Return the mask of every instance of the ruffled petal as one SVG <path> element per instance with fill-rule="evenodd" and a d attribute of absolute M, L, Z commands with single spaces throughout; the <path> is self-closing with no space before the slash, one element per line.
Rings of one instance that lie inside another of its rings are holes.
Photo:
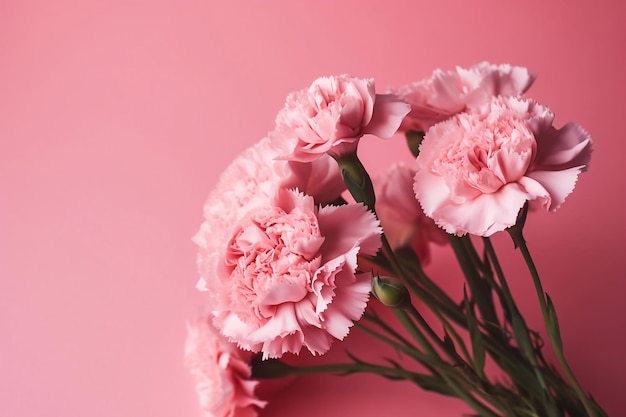
<path fill-rule="evenodd" d="M 560 129 L 556 129 L 551 127 L 540 133 L 537 138 L 538 147 L 536 160 L 534 170 L 540 171 L 545 170 L 556 170 L 580 167 L 585 170 L 591 158 L 592 148 L 592 143 L 590 135 L 579 125 L 575 123 L 568 123 Z"/>
<path fill-rule="evenodd" d="M 528 198 L 527 191 L 515 183 L 504 185 L 497 193 L 483 194 L 474 199 L 458 205 L 444 205 L 433 213 L 434 220 L 449 233 L 461 236 L 468 233 L 480 236 L 489 236 L 515 224 L 518 213 Z"/>
<path fill-rule="evenodd" d="M 363 254 L 374 255 L 381 246 L 380 234 L 382 230 L 376 217 L 363 204 L 350 204 L 341 206 L 327 206 L 320 209 L 318 215 L 319 226 L 321 233 L 326 239 L 322 253 L 324 262 L 345 254 L 353 248 L 358 246 Z"/>
<path fill-rule="evenodd" d="M 415 176 L 414 189 L 415 195 L 419 202 L 424 212 L 427 216 L 432 217 L 434 212 L 447 203 L 450 198 L 450 190 L 448 187 L 444 178 L 434 174 L 428 170 L 424 169 L 425 170 L 418 171 Z"/>
<path fill-rule="evenodd" d="M 527 174 L 527 176 L 541 184 L 548 192 L 551 197 L 550 203 L 548 209 L 552 211 L 556 210 L 563 203 L 565 199 L 573 190 L 576 184 L 579 175 L 583 170 L 583 166 L 557 171 L 533 171 Z"/>
<path fill-rule="evenodd" d="M 363 133 L 371 134 L 384 139 L 390 138 L 396 133 L 405 116 L 411 111 L 411 106 L 393 94 L 378 94 L 375 101 L 371 120 L 368 125 L 364 127 Z"/>

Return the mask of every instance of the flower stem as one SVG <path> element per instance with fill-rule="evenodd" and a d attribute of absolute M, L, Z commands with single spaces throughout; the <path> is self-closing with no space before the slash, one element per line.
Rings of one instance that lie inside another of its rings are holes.
<path fill-rule="evenodd" d="M 460 238 L 450 235 L 449 240 L 463 272 L 479 311 L 484 321 L 493 325 L 487 328 L 490 333 L 496 337 L 500 336 L 495 330 L 499 328 L 499 324 L 494 305 L 490 286 L 480 274 L 476 264 L 476 256 L 474 256 L 475 251 L 469 236 Z"/>
<path fill-rule="evenodd" d="M 389 338 L 379 333 L 368 327 L 358 323 L 354 324 L 362 330 L 367 333 L 379 340 L 400 351 L 408 355 L 421 362 L 425 361 L 427 364 L 428 357 L 414 346 L 407 341 L 404 345 L 396 342 Z"/>
<path fill-rule="evenodd" d="M 512 227 L 506 230 L 508 230 L 516 246 L 520 251 L 528 268 L 534 283 L 544 322 L 550 341 L 559 362 L 583 406 L 590 417 L 597 417 L 598 415 L 589 400 L 566 360 L 564 354 L 562 341 L 555 310 L 548 296 L 544 291 L 538 271 L 529 250 L 523 235 L 521 227 Z"/>
<path fill-rule="evenodd" d="M 456 396 L 455 391 L 443 380 L 438 376 L 427 375 L 406 370 L 394 364 L 394 366 L 386 366 L 371 364 L 360 360 L 352 356 L 353 363 L 340 363 L 306 366 L 291 366 L 277 359 L 262 360 L 258 359 L 253 361 L 252 368 L 252 377 L 258 379 L 266 379 L 281 378 L 290 375 L 301 375 L 327 373 L 346 375 L 357 373 L 371 373 L 395 380 L 408 380 L 413 382 L 425 389 L 451 396 Z"/>
<path fill-rule="evenodd" d="M 390 335 L 398 340 L 402 344 L 413 349 L 417 349 L 412 343 L 399 333 L 392 327 L 387 324 L 384 320 L 382 320 L 375 314 L 365 312 L 363 316 L 364 319 L 369 321 L 377 325 Z M 359 325 L 358 321 L 355 325 Z"/>
<path fill-rule="evenodd" d="M 393 309 L 393 311 L 396 315 L 404 327 L 408 330 L 411 335 L 424 349 L 431 356 L 439 361 L 441 361 L 439 354 L 425 336 L 422 332 L 415 324 L 406 311 L 398 309 Z"/>
<path fill-rule="evenodd" d="M 464 401 L 483 416 L 498 417 L 493 411 L 478 400 L 470 392 L 474 390 L 489 402 L 498 403 L 497 399 L 482 391 L 483 382 L 478 376 L 471 366 L 462 359 L 451 346 L 446 344 L 432 329 L 414 306 L 410 305 L 407 309 L 409 314 L 399 309 L 393 309 L 402 323 L 431 356 L 431 360 L 420 360 L 420 362 L 442 378 L 453 394 Z M 452 364 L 444 362 L 437 351 L 418 327 L 414 324 L 413 319 L 419 324 L 440 349 L 444 351 L 451 360 Z M 458 383 L 459 378 L 463 386 Z"/>
<path fill-rule="evenodd" d="M 535 350 L 532 343 L 528 327 L 514 300 L 502 269 L 490 239 L 488 237 L 483 239 L 485 245 L 485 249 L 492 263 L 500 284 L 500 288 L 504 299 L 504 303 L 509 312 L 511 324 L 515 338 L 522 352 L 530 363 L 533 369 L 538 382 L 544 391 L 544 397 L 553 413 L 556 413 L 556 406 L 545 378 L 538 363 Z"/>

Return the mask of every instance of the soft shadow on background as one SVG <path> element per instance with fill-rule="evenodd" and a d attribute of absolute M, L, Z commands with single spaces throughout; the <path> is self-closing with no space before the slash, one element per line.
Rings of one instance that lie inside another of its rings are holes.
<path fill-rule="evenodd" d="M 624 303 L 626 222 L 621 205 L 625 185 L 623 123 L 626 28 L 626 8 L 621 1 L 527 2 L 390 0 L 383 2 L 170 1 L 88 2 L 0 1 L 0 416 L 171 417 L 200 415 L 192 382 L 182 365 L 186 323 L 202 309 L 202 295 L 196 293 L 195 247 L 190 240 L 202 220 L 202 205 L 222 169 L 246 147 L 263 138 L 288 93 L 306 86 L 317 76 L 342 73 L 375 78 L 379 91 L 425 77 L 436 67 L 468 66 L 483 60 L 527 66 L 539 76 L 528 95 L 553 108 L 557 127 L 572 119 L 586 127 L 596 142 L 590 171 L 580 178 L 578 187 L 557 213 L 531 215 L 526 234 L 548 290 L 559 310 L 567 355 L 583 384 L 613 416 L 622 412 L 626 307 Z M 323 376 L 298 379 L 270 395 L 270 403 L 262 416 L 379 415 L 459 416 L 467 409 L 458 402 L 422 392 L 408 385 L 367 376 L 341 378 Z M 498 237 L 506 267 L 530 324 L 538 329 L 540 320 L 530 280 L 505 236 Z M 400 137 L 389 141 L 372 140 L 362 144 L 363 160 L 374 173 L 406 150 Z M 448 251 L 436 251 L 431 270 L 435 276 L 454 280 Z M 347 339 L 349 349 L 363 349 L 364 335 L 354 331 Z"/>

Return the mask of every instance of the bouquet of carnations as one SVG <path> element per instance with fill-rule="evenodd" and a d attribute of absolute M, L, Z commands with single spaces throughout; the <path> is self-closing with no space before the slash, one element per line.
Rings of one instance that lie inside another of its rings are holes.
<path fill-rule="evenodd" d="M 555 211 L 573 190 L 579 174 L 588 167 L 592 144 L 589 134 L 576 123 L 553 127 L 554 113 L 547 107 L 523 95 L 535 80 L 527 68 L 483 62 L 468 69 L 438 70 L 428 79 L 376 94 L 374 81 L 343 75 L 318 78 L 307 88 L 290 94 L 277 116 L 275 129 L 229 164 L 204 206 L 204 221 L 194 239 L 199 247 L 198 264 L 201 277 L 197 287 L 206 293 L 206 314 L 189 327 L 185 361 L 195 380 L 205 416 L 256 416 L 266 403 L 255 395 L 256 386 L 265 379 L 317 372 L 344 374 L 370 372 L 463 400 L 480 416 L 606 416 L 605 412 L 579 384 L 564 356 L 556 310 L 542 284 L 522 233 L 528 212 L 535 210 Z M 549 344 L 528 327 L 511 292 L 490 235 L 507 231 L 526 264 L 536 290 Z M 346 337 L 353 325 L 397 352 L 401 361 L 382 355 L 374 362 L 348 352 L 346 362 L 296 365 L 288 357 L 304 350 L 320 356 Z M 412 163 L 398 162 L 372 180 L 357 154 L 360 140 L 390 139 L 399 132 L 405 135 Z M 443 290 L 440 278 L 427 274 L 430 244 L 449 245 L 459 263 L 461 298 Z M 545 359 L 544 344 L 552 346 L 560 371 Z"/>

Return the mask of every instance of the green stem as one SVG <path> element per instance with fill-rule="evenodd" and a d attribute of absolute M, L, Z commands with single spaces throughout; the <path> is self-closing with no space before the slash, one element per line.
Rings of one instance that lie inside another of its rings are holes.
<path fill-rule="evenodd" d="M 543 318 L 551 344 L 559 362 L 583 406 L 590 417 L 597 417 L 596 411 L 589 400 L 566 360 L 564 355 L 560 331 L 556 323 L 556 311 L 552 309 L 554 317 L 551 317 L 547 299 L 541 281 L 539 274 L 522 233 L 521 227 L 513 227 L 506 230 L 508 230 L 515 244 L 520 250 L 531 275 L 535 287 Z"/>
<path fill-rule="evenodd" d="M 430 355 L 436 360 L 442 362 L 439 354 L 417 326 L 415 324 L 404 310 L 397 309 L 393 309 L 393 311 L 400 321 L 404 327 L 408 330 L 411 335 L 424 349 Z"/>
<path fill-rule="evenodd" d="M 416 348 L 412 344 L 408 343 L 405 345 L 398 343 L 391 339 L 379 333 L 368 327 L 358 323 L 355 323 L 355 327 L 356 326 L 365 332 L 377 339 L 406 354 L 410 356 L 420 362 L 427 364 L 429 358 Z"/>
<path fill-rule="evenodd" d="M 461 267 L 467 282 L 470 288 L 470 291 L 484 322 L 491 324 L 487 329 L 490 334 L 495 337 L 502 336 L 495 332 L 499 324 L 495 310 L 490 286 L 481 276 L 476 267 L 476 260 L 474 254 L 473 244 L 468 236 L 461 238 L 450 236 L 449 240 Z"/>
<path fill-rule="evenodd" d="M 485 247 L 486 252 L 490 259 L 497 277 L 498 278 L 504 299 L 506 305 L 513 315 L 513 311 L 518 312 L 518 310 L 513 298 L 502 268 L 500 263 L 498 259 L 494 248 L 489 237 L 485 237 L 483 240 Z"/>
<path fill-rule="evenodd" d="M 352 357 L 354 363 L 341 363 L 306 366 L 291 366 L 277 359 L 262 360 L 258 359 L 253 361 L 252 366 L 252 377 L 256 379 L 272 379 L 285 377 L 291 375 L 302 375 L 326 373 L 332 373 L 345 375 L 357 373 L 371 373 L 396 380 L 400 379 L 412 381 L 423 388 L 427 390 L 438 392 L 445 395 L 456 396 L 455 391 L 440 377 L 423 374 L 406 370 L 397 366 L 390 367 L 367 363 Z"/>
<path fill-rule="evenodd" d="M 492 402 L 501 407 L 498 400 L 477 388 L 474 384 L 475 374 L 467 375 L 468 369 L 472 368 L 443 342 L 427 323 L 415 308 L 411 305 L 410 313 L 437 343 L 450 357 L 453 361 L 452 367 L 441 360 L 437 352 L 419 330 L 413 325 L 404 312 L 396 310 L 399 318 L 403 323 L 415 336 L 430 354 L 435 356 L 438 364 L 432 365 L 432 358 L 408 346 L 412 346 L 407 342 L 407 348 L 363 326 L 359 326 L 365 331 L 396 348 L 410 355 L 432 372 L 434 379 L 438 376 L 444 379 L 445 383 L 453 392 L 449 395 L 454 395 L 464 400 L 473 408 L 484 416 L 497 416 L 468 392 L 476 390 L 478 395 L 482 397 L 487 401 Z M 380 321 L 377 317 L 366 316 L 366 318 L 386 328 L 388 326 Z M 460 387 L 456 380 L 459 374 L 459 369 L 465 377 L 463 382 L 464 387 Z M 396 335 L 395 330 L 390 329 L 391 333 Z M 397 335 L 400 339 L 402 336 Z"/>
<path fill-rule="evenodd" d="M 278 377 L 283 377 L 287 375 L 297 375 L 325 373 L 341 373 L 345 374 L 369 372 L 387 376 L 401 377 L 403 379 L 413 379 L 414 376 L 419 374 L 402 369 L 370 364 L 362 362 L 356 363 L 342 363 L 292 367 L 286 364 L 282 363 L 281 368 L 283 368 L 284 374 Z M 253 375 L 258 378 L 270 378 L 274 375 L 266 375 L 258 372 Z M 268 361 L 263 361 L 254 369 L 260 369 L 263 363 Z"/>
<path fill-rule="evenodd" d="M 416 308 L 412 305 L 408 306 L 408 310 L 411 315 L 426 332 L 430 337 L 446 354 L 452 361 L 454 366 L 462 366 L 460 367 L 471 369 L 471 366 L 467 363 L 458 355 L 456 351 L 446 344 L 443 341 L 426 321 Z"/>
<path fill-rule="evenodd" d="M 536 353 L 531 340 L 529 329 L 514 300 L 494 248 L 488 237 L 483 239 L 486 251 L 493 265 L 497 277 L 499 281 L 503 296 L 510 315 L 511 323 L 515 337 L 522 352 L 530 363 L 534 371 L 536 377 L 545 394 L 545 399 L 549 402 L 548 406 L 553 410 L 552 413 L 555 413 L 556 406 L 550 390 L 535 355 Z"/>
<path fill-rule="evenodd" d="M 377 325 L 386 332 L 396 339 L 405 346 L 410 347 L 413 349 L 418 350 L 412 343 L 399 333 L 392 327 L 388 325 L 385 321 L 381 320 L 377 315 L 369 313 L 364 313 L 363 318 Z M 358 322 L 354 324 L 358 326 Z"/>
<path fill-rule="evenodd" d="M 413 294 L 429 308 L 442 323 L 446 329 L 452 330 L 454 338 L 458 341 L 460 337 L 446 318 L 451 320 L 456 325 L 467 330 L 468 326 L 467 320 L 465 316 L 454 302 L 450 300 L 450 305 L 441 304 L 439 300 L 434 299 L 430 294 L 418 286 L 414 280 L 409 280 L 408 285 Z M 507 344 L 505 339 L 499 338 L 497 340 L 486 336 L 485 341 L 486 347 L 489 352 L 499 363 L 502 366 L 510 372 L 518 366 L 521 358 L 516 350 L 511 350 L 512 348 Z M 382 265 L 375 259 L 368 259 L 372 264 L 378 265 L 385 270 L 386 266 Z M 526 385 L 531 386 L 529 378 Z M 441 312 L 444 312 L 447 318 L 443 316 Z M 463 352 L 468 352 L 465 348 Z"/>
<path fill-rule="evenodd" d="M 461 387 L 453 380 L 444 374 L 443 377 L 455 394 L 464 401 L 471 407 L 478 412 L 480 416 L 485 417 L 500 417 L 490 409 L 483 404 L 479 401 L 469 392 L 462 387 Z"/>
<path fill-rule="evenodd" d="M 444 291 L 425 273 L 415 252 L 410 248 L 405 247 L 399 249 L 394 252 L 400 265 L 413 275 L 414 281 L 423 286 L 424 292 L 428 293 L 437 307 L 430 307 L 434 311 L 443 311 L 450 316 L 456 315 L 459 311 L 457 305 L 448 294 Z M 459 320 L 463 319 L 459 316 Z"/>

